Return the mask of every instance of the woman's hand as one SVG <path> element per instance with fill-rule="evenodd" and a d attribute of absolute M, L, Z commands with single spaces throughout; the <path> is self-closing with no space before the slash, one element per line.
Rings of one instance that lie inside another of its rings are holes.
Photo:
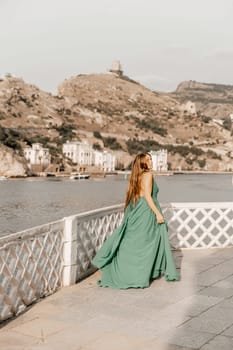
<path fill-rule="evenodd" d="M 160 224 L 164 223 L 164 217 L 163 216 L 160 212 L 156 214 L 156 216 L 158 224 Z"/>

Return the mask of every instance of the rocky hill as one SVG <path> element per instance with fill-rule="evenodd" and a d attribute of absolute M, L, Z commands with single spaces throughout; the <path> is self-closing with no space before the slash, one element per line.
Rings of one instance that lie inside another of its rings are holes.
<path fill-rule="evenodd" d="M 216 115 L 205 114 L 205 108 L 198 104 L 196 113 L 184 109 L 184 103 L 188 100 L 197 102 L 190 91 L 194 89 L 192 84 L 182 83 L 174 94 L 163 94 L 152 91 L 124 76 L 119 76 L 115 74 L 95 74 L 91 75 L 80 75 L 65 80 L 58 88 L 57 97 L 45 92 L 33 85 L 27 84 L 21 79 L 10 77 L 0 80 L 0 143 L 13 150 L 18 156 L 22 156 L 22 147 L 33 142 L 41 142 L 44 146 L 49 147 L 54 162 L 66 162 L 61 153 L 61 145 L 67 140 L 86 140 L 98 149 L 109 149 L 121 155 L 131 155 L 125 158 L 129 164 L 130 157 L 139 151 L 154 150 L 167 147 L 169 154 L 170 169 L 195 169 L 220 170 L 233 169 L 232 149 L 233 143 L 231 131 L 216 123 L 213 119 Z M 220 101 L 218 105 L 222 109 Z"/>
<path fill-rule="evenodd" d="M 228 114 L 233 114 L 233 85 L 212 84 L 202 83 L 194 81 L 186 81 L 179 84 L 175 92 L 171 96 L 183 103 L 190 101 L 194 102 L 198 110 L 207 116 L 214 118 L 224 119 L 230 115 Z"/>

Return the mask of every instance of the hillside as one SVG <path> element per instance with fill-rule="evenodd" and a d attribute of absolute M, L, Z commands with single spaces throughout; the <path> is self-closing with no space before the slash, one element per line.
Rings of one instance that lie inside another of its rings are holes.
<path fill-rule="evenodd" d="M 175 94 L 165 94 L 154 92 L 124 76 L 120 77 L 114 74 L 93 74 L 91 75 L 79 75 L 66 80 L 59 85 L 57 96 L 44 92 L 34 85 L 27 84 L 21 79 L 10 77 L 0 80 L 0 142 L 14 150 L 20 155 L 25 144 L 40 142 L 51 150 L 54 162 L 66 162 L 61 153 L 61 145 L 67 140 L 86 140 L 99 149 L 110 149 L 121 155 L 135 154 L 139 151 L 144 151 L 153 149 L 168 148 L 170 169 L 195 169 L 220 170 L 233 169 L 233 161 L 231 154 L 233 143 L 231 131 L 217 124 L 210 118 L 206 118 L 205 110 L 198 106 L 198 113 L 192 114 L 184 110 L 183 102 L 187 99 L 193 100 L 189 94 L 191 88 L 180 85 Z M 129 163 L 131 157 L 127 156 L 125 161 Z M 220 102 L 218 108 L 223 108 Z"/>
<path fill-rule="evenodd" d="M 198 110 L 200 110 L 204 114 L 213 118 L 223 119 L 229 116 L 229 114 L 233 113 L 233 85 L 213 84 L 201 83 L 194 81 L 186 81 L 179 84 L 175 92 L 171 96 L 178 100 L 182 103 L 189 101 L 191 101 L 195 103 Z"/>

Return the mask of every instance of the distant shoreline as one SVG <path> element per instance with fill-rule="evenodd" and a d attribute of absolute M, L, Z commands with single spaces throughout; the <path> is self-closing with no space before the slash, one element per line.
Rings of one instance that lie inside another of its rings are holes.
<path fill-rule="evenodd" d="M 196 174 L 194 175 L 203 174 L 214 174 L 218 175 L 223 174 L 233 174 L 233 171 L 202 171 L 198 170 L 194 171 L 187 171 L 183 170 L 181 171 L 173 171 L 174 176 L 175 175 L 182 174 Z"/>
<path fill-rule="evenodd" d="M 175 170 L 174 171 L 170 170 L 172 171 L 163 172 L 159 172 L 153 171 L 154 175 L 159 176 L 185 175 L 208 175 L 206 174 L 215 175 L 220 175 L 222 174 L 233 175 L 233 171 L 217 171 L 185 170 L 179 170 L 181 171 Z M 5 176 L 1 176 L 2 180 L 5 179 L 16 179 L 37 178 L 47 178 L 51 177 L 62 178 L 66 178 L 70 177 L 71 173 L 41 173 L 33 176 L 11 176 L 9 177 Z M 120 171 L 104 172 L 88 172 L 89 175 L 90 173 L 90 179 L 97 178 L 103 178 L 107 176 L 113 176 L 124 175 L 126 178 L 132 172 L 128 170 L 124 171 Z"/>

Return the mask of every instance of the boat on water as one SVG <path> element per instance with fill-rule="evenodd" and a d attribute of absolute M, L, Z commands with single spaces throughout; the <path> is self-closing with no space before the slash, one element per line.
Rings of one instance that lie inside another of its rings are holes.
<path fill-rule="evenodd" d="M 71 176 L 69 178 L 73 180 L 85 179 L 89 179 L 90 178 L 90 174 L 83 173 L 79 173 L 75 172 L 77 173 L 71 173 Z"/>
<path fill-rule="evenodd" d="M 8 180 L 7 179 L 7 177 L 5 176 L 0 176 L 0 181 Z"/>

